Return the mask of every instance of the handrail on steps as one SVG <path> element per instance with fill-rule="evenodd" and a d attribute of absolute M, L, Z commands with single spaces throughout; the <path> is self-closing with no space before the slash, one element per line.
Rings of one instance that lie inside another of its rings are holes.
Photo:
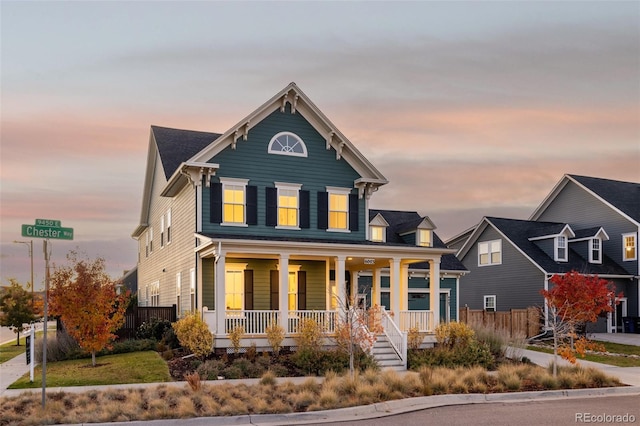
<path fill-rule="evenodd" d="M 407 334 L 401 331 L 392 319 L 386 310 L 382 308 L 382 316 L 381 321 L 384 334 L 391 345 L 402 361 L 406 369 L 407 362 Z"/>

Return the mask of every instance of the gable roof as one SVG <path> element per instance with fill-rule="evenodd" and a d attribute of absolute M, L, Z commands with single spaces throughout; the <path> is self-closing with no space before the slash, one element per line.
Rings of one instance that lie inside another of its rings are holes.
<path fill-rule="evenodd" d="M 596 264 L 590 263 L 568 246 L 568 262 L 558 262 L 544 252 L 536 243 L 536 236 L 543 235 L 550 229 L 559 230 L 563 229 L 568 225 L 563 223 L 547 222 L 490 217 L 484 217 L 482 221 L 460 251 L 459 256 L 464 257 L 476 242 L 483 231 L 489 226 L 493 228 L 499 233 L 515 248 L 543 272 L 549 274 L 557 274 L 566 273 L 575 270 L 582 273 L 595 274 L 603 276 L 632 276 L 606 255 L 604 255 L 602 264 Z"/>
<path fill-rule="evenodd" d="M 416 230 L 426 219 L 431 225 L 432 223 L 427 216 L 423 217 L 414 211 L 405 211 L 385 210 L 369 209 L 369 218 L 370 221 L 379 216 L 381 216 L 388 224 L 386 238 L 387 243 L 406 244 L 400 235 L 405 233 L 409 230 Z M 454 254 L 444 254 L 441 256 L 440 271 L 468 271 L 465 267 Z M 447 248 L 443 241 L 433 231 L 433 248 Z M 409 267 L 411 269 L 429 269 L 429 262 L 412 263 Z"/>
<path fill-rule="evenodd" d="M 230 145 L 233 149 L 237 143 L 241 143 L 248 138 L 249 130 L 277 109 L 284 113 L 287 104 L 291 105 L 291 114 L 299 113 L 312 125 L 317 132 L 325 138 L 327 150 L 332 149 L 336 152 L 336 159 L 344 159 L 361 177 L 353 183 L 360 189 L 360 195 L 369 195 L 382 185 L 389 182 L 357 149 L 318 108 L 296 84 L 292 82 L 253 112 L 241 120 L 190 159 L 193 162 L 207 162 L 218 153 Z"/>
<path fill-rule="evenodd" d="M 540 217 L 545 210 L 564 188 L 568 182 L 573 182 L 577 185 L 585 190 L 619 213 L 640 226 L 640 183 L 627 182 L 601 178 L 566 174 L 531 215 L 530 220 L 535 220 Z"/>

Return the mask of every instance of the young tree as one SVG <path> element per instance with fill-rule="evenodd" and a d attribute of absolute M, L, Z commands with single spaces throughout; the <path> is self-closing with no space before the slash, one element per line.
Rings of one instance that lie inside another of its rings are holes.
<path fill-rule="evenodd" d="M 16 333 L 17 339 L 16 345 L 20 347 L 20 333 L 25 329 L 24 325 L 36 320 L 31 294 L 27 292 L 17 280 L 10 278 L 10 286 L 5 288 L 0 295 L 0 325 L 10 327 Z"/>
<path fill-rule="evenodd" d="M 596 321 L 599 315 L 604 312 L 613 312 L 612 303 L 615 299 L 615 287 L 612 283 L 600 278 L 596 275 L 582 275 L 575 270 L 563 275 L 555 275 L 549 280 L 554 286 L 549 290 L 542 290 L 541 293 L 544 297 L 548 308 L 547 323 L 553 333 L 554 345 L 554 356 L 553 375 L 557 375 L 557 357 L 559 353 L 564 358 L 574 363 L 576 349 L 572 346 L 562 342 L 567 338 L 575 339 L 577 326 L 583 323 Z M 581 338 L 576 351 L 582 355 L 587 348 L 594 345 L 585 338 Z"/>
<path fill-rule="evenodd" d="M 213 345 L 213 336 L 209 329 L 207 324 L 203 320 L 199 311 L 185 314 L 180 320 L 172 324 L 174 330 L 181 345 L 191 351 L 197 358 L 204 358 L 212 351 Z"/>
<path fill-rule="evenodd" d="M 116 283 L 105 273 L 105 261 L 101 257 L 92 261 L 79 259 L 76 253 L 72 251 L 67 256 L 70 265 L 55 268 L 50 280 L 51 286 L 49 298 L 49 305 L 51 314 L 60 317 L 68 333 L 77 341 L 81 348 L 92 354 L 92 366 L 96 365 L 95 354 L 109 345 L 116 337 L 115 333 L 124 323 L 124 315 L 127 305 L 129 294 L 117 294 Z"/>

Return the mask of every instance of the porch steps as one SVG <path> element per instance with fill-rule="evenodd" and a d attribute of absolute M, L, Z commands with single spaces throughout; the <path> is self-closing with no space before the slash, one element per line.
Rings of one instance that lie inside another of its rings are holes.
<path fill-rule="evenodd" d="M 372 349 L 372 355 L 377 362 L 381 369 L 391 369 L 397 371 L 405 371 L 406 369 L 402 361 L 391 345 L 388 341 L 385 335 L 378 335 L 375 343 Z"/>

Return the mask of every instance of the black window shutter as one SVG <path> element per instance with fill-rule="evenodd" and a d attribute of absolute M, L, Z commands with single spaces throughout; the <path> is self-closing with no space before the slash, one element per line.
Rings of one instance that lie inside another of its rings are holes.
<path fill-rule="evenodd" d="M 277 226 L 277 188 L 271 187 L 265 187 L 266 203 L 266 226 L 270 226 L 273 227 Z"/>
<path fill-rule="evenodd" d="M 359 210 L 358 212 L 359 204 L 358 194 L 349 194 L 349 230 L 354 231 L 359 231 Z"/>
<path fill-rule="evenodd" d="M 300 224 L 300 228 L 306 229 L 310 228 L 310 192 L 302 189 L 299 193 L 299 208 Z"/>
<path fill-rule="evenodd" d="M 306 271 L 299 271 L 298 274 L 298 310 L 307 310 L 306 303 Z"/>
<path fill-rule="evenodd" d="M 210 187 L 210 222 L 213 223 L 218 223 L 218 224 L 222 222 L 222 183 L 216 182 L 211 182 Z"/>
<path fill-rule="evenodd" d="M 253 310 L 254 300 L 254 289 L 253 274 L 253 270 L 244 270 L 244 310 Z"/>
<path fill-rule="evenodd" d="M 257 190 L 257 186 L 246 186 L 246 210 L 247 208 L 246 217 L 247 225 L 257 225 Z"/>
<path fill-rule="evenodd" d="M 279 310 L 279 270 L 270 270 L 270 310 Z"/>
<path fill-rule="evenodd" d="M 317 199 L 318 205 L 318 214 L 317 225 L 318 229 L 324 229 L 324 230 L 328 229 L 328 192 L 317 192 L 318 201 Z"/>

